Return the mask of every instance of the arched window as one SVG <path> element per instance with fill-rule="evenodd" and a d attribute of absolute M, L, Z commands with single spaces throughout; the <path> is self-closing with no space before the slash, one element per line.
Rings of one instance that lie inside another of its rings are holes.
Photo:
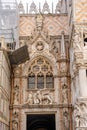
<path fill-rule="evenodd" d="M 40 89 L 49 88 L 47 89 L 52 88 L 54 87 L 54 83 L 53 72 L 52 67 L 48 61 L 46 59 L 42 57 L 38 57 L 37 59 L 32 62 L 29 68 L 28 84 L 28 88 L 31 89 Z"/>

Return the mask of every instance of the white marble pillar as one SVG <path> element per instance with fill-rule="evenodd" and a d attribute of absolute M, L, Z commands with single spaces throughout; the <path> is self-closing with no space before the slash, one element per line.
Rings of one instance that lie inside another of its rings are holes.
<path fill-rule="evenodd" d="M 58 103 L 59 103 L 59 83 L 58 76 L 55 76 L 54 81 L 55 94 L 55 102 Z"/>
<path fill-rule="evenodd" d="M 87 81 L 86 77 L 87 79 L 86 74 L 86 69 L 84 68 L 80 68 L 79 71 L 79 77 L 80 91 L 80 97 L 84 97 L 83 98 L 87 97 Z"/>

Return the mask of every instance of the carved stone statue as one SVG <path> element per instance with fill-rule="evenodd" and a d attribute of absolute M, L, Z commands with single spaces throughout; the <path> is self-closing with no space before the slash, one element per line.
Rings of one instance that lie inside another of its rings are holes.
<path fill-rule="evenodd" d="M 20 92 L 16 91 L 14 93 L 14 103 L 15 105 L 19 103 L 19 93 Z"/>
<path fill-rule="evenodd" d="M 46 91 L 44 92 L 40 90 L 35 93 L 30 92 L 28 95 L 27 102 L 24 104 L 30 104 L 28 105 L 37 104 L 52 104 L 53 102 L 51 95 L 49 91 L 47 93 Z"/>
<path fill-rule="evenodd" d="M 75 105 L 74 110 L 74 115 L 75 127 L 87 127 L 87 105 L 85 103 L 79 102 L 81 103 L 77 102 Z"/>
<path fill-rule="evenodd" d="M 18 123 L 15 119 L 15 121 L 13 121 L 13 126 L 12 130 L 18 130 Z"/>
<path fill-rule="evenodd" d="M 62 87 L 62 101 L 63 103 L 67 103 L 68 101 L 68 92 L 67 85 L 65 83 Z"/>
<path fill-rule="evenodd" d="M 63 114 L 63 120 L 64 128 L 65 130 L 69 130 L 69 115 L 67 111 L 64 111 Z"/>
<path fill-rule="evenodd" d="M 33 98 L 33 93 L 31 91 L 28 95 L 27 102 L 30 106 L 32 104 L 34 103 Z"/>
<path fill-rule="evenodd" d="M 13 126 L 12 130 L 18 130 L 18 122 L 19 114 L 19 110 L 17 109 L 13 109 L 13 117 L 12 128 Z"/>
<path fill-rule="evenodd" d="M 14 100 L 14 103 L 16 106 L 19 102 L 19 87 L 20 86 L 16 85 L 14 87 L 14 98 L 13 96 Z"/>
<path fill-rule="evenodd" d="M 37 29 L 39 32 L 42 28 L 43 22 L 43 16 L 40 14 L 36 16 L 36 23 Z"/>
<path fill-rule="evenodd" d="M 80 30 L 76 29 L 75 28 L 73 39 L 73 45 L 75 50 L 81 50 L 81 34 Z"/>
<path fill-rule="evenodd" d="M 43 101 L 45 101 L 46 99 L 47 103 L 48 104 L 52 104 L 53 102 L 51 95 L 49 93 L 45 93 L 44 95 L 43 93 L 42 100 Z"/>

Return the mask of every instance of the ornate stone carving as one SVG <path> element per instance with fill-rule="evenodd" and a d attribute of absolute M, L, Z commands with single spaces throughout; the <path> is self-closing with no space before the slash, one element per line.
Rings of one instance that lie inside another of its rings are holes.
<path fill-rule="evenodd" d="M 67 103 L 68 101 L 68 86 L 65 84 L 63 84 L 62 89 L 62 103 Z"/>
<path fill-rule="evenodd" d="M 62 62 L 60 68 L 60 69 L 62 73 L 66 72 L 66 63 L 64 62 Z"/>
<path fill-rule="evenodd" d="M 73 41 L 73 46 L 76 51 L 78 50 L 79 51 L 83 50 L 82 49 L 81 44 L 82 40 L 82 36 L 81 29 L 80 29 L 76 27 L 74 29 L 73 39 L 72 37 Z"/>
<path fill-rule="evenodd" d="M 13 126 L 12 124 L 13 127 L 12 130 L 18 130 L 18 122 L 14 120 L 13 122 Z"/>
<path fill-rule="evenodd" d="M 74 111 L 74 118 L 75 128 L 76 128 L 80 127 L 78 128 L 83 127 L 85 128 L 86 127 L 87 129 L 87 104 L 83 102 L 78 102 L 75 104 Z"/>
<path fill-rule="evenodd" d="M 22 2 L 20 0 L 20 2 L 18 6 L 20 14 L 23 13 L 24 15 L 25 12 L 24 7 Z"/>
<path fill-rule="evenodd" d="M 64 130 L 69 130 L 69 114 L 67 109 L 64 109 L 63 112 L 63 122 Z"/>
<path fill-rule="evenodd" d="M 48 4 L 46 0 L 43 6 L 42 13 L 48 12 L 49 13 L 50 13 L 50 9 Z"/>
<path fill-rule="evenodd" d="M 19 110 L 18 109 L 14 109 L 13 112 L 13 117 L 12 126 L 12 130 L 18 130 L 18 122 Z"/>
<path fill-rule="evenodd" d="M 38 51 L 42 51 L 44 49 L 44 45 L 43 45 L 42 41 L 38 41 L 36 45 L 36 47 Z"/>
<path fill-rule="evenodd" d="M 34 13 L 32 12 L 37 13 L 38 12 L 37 9 L 36 5 L 33 1 L 30 6 L 29 14 L 30 13 Z"/>
<path fill-rule="evenodd" d="M 50 46 L 50 50 L 53 55 L 55 56 L 56 60 L 58 60 L 58 56 L 59 52 L 58 47 L 59 49 L 59 42 L 57 41 L 52 41 Z"/>
<path fill-rule="evenodd" d="M 13 93 L 14 97 L 13 96 L 14 99 L 14 105 L 17 105 L 19 102 L 19 86 L 16 85 L 14 88 L 14 95 Z"/>
<path fill-rule="evenodd" d="M 55 13 L 60 13 L 61 11 L 61 1 L 59 1 L 56 6 Z"/>
<path fill-rule="evenodd" d="M 48 91 L 44 91 L 46 92 L 40 90 L 35 93 L 30 92 L 28 95 L 28 96 L 27 100 L 25 104 L 30 104 L 28 105 L 37 104 L 52 104 L 53 102 L 52 94 Z"/>
<path fill-rule="evenodd" d="M 37 31 L 41 31 L 43 26 L 43 16 L 40 14 L 39 13 L 36 17 L 36 23 Z"/>

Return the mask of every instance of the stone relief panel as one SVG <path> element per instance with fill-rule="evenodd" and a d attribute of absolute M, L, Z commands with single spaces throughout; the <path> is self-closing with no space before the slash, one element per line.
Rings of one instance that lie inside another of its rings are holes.
<path fill-rule="evenodd" d="M 25 104 L 32 105 L 40 104 L 39 105 L 41 104 L 42 105 L 47 105 L 55 103 L 54 102 L 54 94 L 51 92 L 47 90 L 45 91 L 43 90 L 39 90 L 35 92 L 30 91 L 29 93 L 28 91 L 28 94 Z"/>
<path fill-rule="evenodd" d="M 83 129 L 87 128 L 87 103 L 81 101 L 79 102 L 78 100 L 74 107 L 74 112 L 73 116 L 75 128 L 77 130 L 77 128 L 85 128 Z"/>

